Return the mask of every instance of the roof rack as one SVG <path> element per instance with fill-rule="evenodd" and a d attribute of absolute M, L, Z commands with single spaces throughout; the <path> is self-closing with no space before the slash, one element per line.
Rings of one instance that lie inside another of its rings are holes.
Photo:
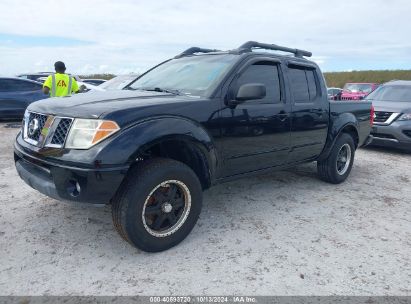
<path fill-rule="evenodd" d="M 273 44 L 260 43 L 255 41 L 248 41 L 240 46 L 237 50 L 241 53 L 246 52 L 251 52 L 253 48 L 265 49 L 270 50 L 274 50 L 292 53 L 297 57 L 304 57 L 302 56 L 311 57 L 312 53 L 308 51 L 280 46 Z"/>
<path fill-rule="evenodd" d="M 180 58 L 186 56 L 192 55 L 196 53 L 204 53 L 219 52 L 220 50 L 213 49 L 209 49 L 197 47 L 191 47 L 179 54 L 180 55 L 175 56 L 175 58 Z"/>

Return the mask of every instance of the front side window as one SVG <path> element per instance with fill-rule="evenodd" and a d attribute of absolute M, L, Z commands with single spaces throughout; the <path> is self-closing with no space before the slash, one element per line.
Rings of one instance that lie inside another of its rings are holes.
<path fill-rule="evenodd" d="M 367 96 L 368 101 L 369 100 L 383 101 L 404 102 L 410 102 L 411 104 L 411 85 L 407 86 L 395 85 L 383 85 L 385 86 L 381 86 L 373 92 Z"/>
<path fill-rule="evenodd" d="M 155 68 L 132 83 L 127 89 L 144 90 L 153 90 L 157 89 L 162 90 L 176 90 L 183 94 L 209 97 L 213 91 L 218 85 L 220 80 L 225 76 L 228 71 L 237 60 L 238 55 L 228 54 L 220 55 L 205 55 L 184 57 L 177 59 L 173 59 Z"/>
<path fill-rule="evenodd" d="M 265 85 L 266 89 L 266 94 L 265 98 L 259 100 L 260 102 L 265 103 L 279 103 L 281 100 L 281 88 L 280 83 L 279 72 L 277 64 L 273 64 L 265 62 L 259 62 L 248 67 L 240 76 L 237 80 L 236 84 L 237 90 L 242 84 L 257 83 Z"/>

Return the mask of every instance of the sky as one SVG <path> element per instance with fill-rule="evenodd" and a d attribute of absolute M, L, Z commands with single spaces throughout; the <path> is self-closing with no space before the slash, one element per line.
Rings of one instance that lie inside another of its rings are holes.
<path fill-rule="evenodd" d="M 60 60 L 65 62 L 69 73 L 82 75 L 97 73 L 108 73 L 119 74 L 143 72 L 154 65 L 179 53 L 188 47 L 195 46 L 225 50 L 236 48 L 248 40 L 252 40 L 308 50 L 313 53 L 312 59 L 325 71 L 375 70 L 380 69 L 411 69 L 411 0 L 405 0 L 306 0 L 238 0 L 234 1 L 218 0 L 145 0 L 80 0 L 62 1 L 40 0 L 0 0 L 0 75 L 15 75 L 21 73 L 53 70 L 54 61 Z"/>

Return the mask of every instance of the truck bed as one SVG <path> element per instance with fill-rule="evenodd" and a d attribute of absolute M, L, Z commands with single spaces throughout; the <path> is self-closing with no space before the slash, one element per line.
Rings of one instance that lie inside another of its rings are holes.
<path fill-rule="evenodd" d="M 361 146 L 364 144 L 367 138 L 370 133 L 372 127 L 370 121 L 370 115 L 371 111 L 372 103 L 368 101 L 329 101 L 330 109 L 330 130 L 341 128 L 341 124 L 346 124 L 349 122 L 356 122 L 357 127 L 358 131 L 358 145 Z"/>

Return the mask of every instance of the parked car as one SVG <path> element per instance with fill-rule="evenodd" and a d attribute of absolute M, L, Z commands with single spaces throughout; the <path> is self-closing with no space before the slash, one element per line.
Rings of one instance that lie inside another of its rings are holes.
<path fill-rule="evenodd" d="M 91 91 L 104 91 L 104 89 L 103 89 L 98 86 L 88 83 L 85 82 L 77 76 L 73 76 L 76 80 L 79 88 L 79 92 L 82 93 L 88 92 Z M 41 77 L 36 80 L 42 84 L 45 82 L 48 76 L 43 76 L 45 77 Z"/>
<path fill-rule="evenodd" d="M 21 74 L 16 77 L 33 80 L 39 82 L 44 83 L 48 76 L 54 74 L 54 72 L 38 72 L 40 73 L 25 74 Z M 75 75 L 72 75 L 68 73 L 68 75 L 69 75 L 73 76 L 76 80 L 77 81 L 82 81 L 82 80 L 79 76 Z"/>
<path fill-rule="evenodd" d="M 326 182 L 337 184 L 345 181 L 352 169 L 356 148 L 368 143 L 371 128 L 372 108 L 371 102 L 329 102 L 323 77 L 318 66 L 302 56 L 311 56 L 310 52 L 250 41 L 231 51 L 219 51 L 194 47 L 151 69 L 123 90 L 77 95 L 62 99 L 53 98 L 31 104 L 26 112 L 22 130 L 15 140 L 15 164 L 20 177 L 30 186 L 48 196 L 61 200 L 102 204 L 111 202 L 114 225 L 121 236 L 131 244 L 143 250 L 152 252 L 165 250 L 181 242 L 192 230 L 200 214 L 202 203 L 202 191 L 216 184 L 244 176 L 297 165 L 304 162 L 317 161 L 319 177 Z M 264 49 L 291 52 L 295 57 L 264 52 Z"/>
<path fill-rule="evenodd" d="M 348 83 L 344 85 L 342 94 L 341 95 L 341 100 L 360 100 L 364 99 L 367 95 L 374 91 L 380 85 L 377 83 Z"/>
<path fill-rule="evenodd" d="M 327 88 L 327 92 L 329 100 L 341 100 L 342 89 L 341 88 L 329 87 L 331 88 Z"/>
<path fill-rule="evenodd" d="M 106 82 L 108 80 L 102 79 L 82 79 L 83 82 L 86 83 L 96 86 L 98 86 Z"/>
<path fill-rule="evenodd" d="M 411 150 L 411 81 L 401 81 L 399 80 L 386 83 L 369 95 L 368 94 L 367 100 L 372 102 L 375 108 L 374 126 L 372 129 L 373 145 L 388 146 L 401 148 Z"/>
<path fill-rule="evenodd" d="M 41 82 L 43 83 L 49 74 L 50 75 L 54 73 L 52 72 L 39 72 L 37 73 L 28 73 L 17 75 L 17 77 L 25 79 L 33 80 L 34 81 Z"/>
<path fill-rule="evenodd" d="M 128 85 L 139 77 L 139 75 L 137 74 L 129 74 L 125 75 L 120 75 L 113 78 L 100 85 L 99 87 L 105 90 L 121 90 L 125 88 Z"/>
<path fill-rule="evenodd" d="M 0 77 L 0 119 L 20 119 L 23 117 L 25 110 L 29 104 L 37 100 L 43 99 L 48 97 L 42 92 L 42 84 L 37 82 L 25 79 L 8 77 Z"/>

